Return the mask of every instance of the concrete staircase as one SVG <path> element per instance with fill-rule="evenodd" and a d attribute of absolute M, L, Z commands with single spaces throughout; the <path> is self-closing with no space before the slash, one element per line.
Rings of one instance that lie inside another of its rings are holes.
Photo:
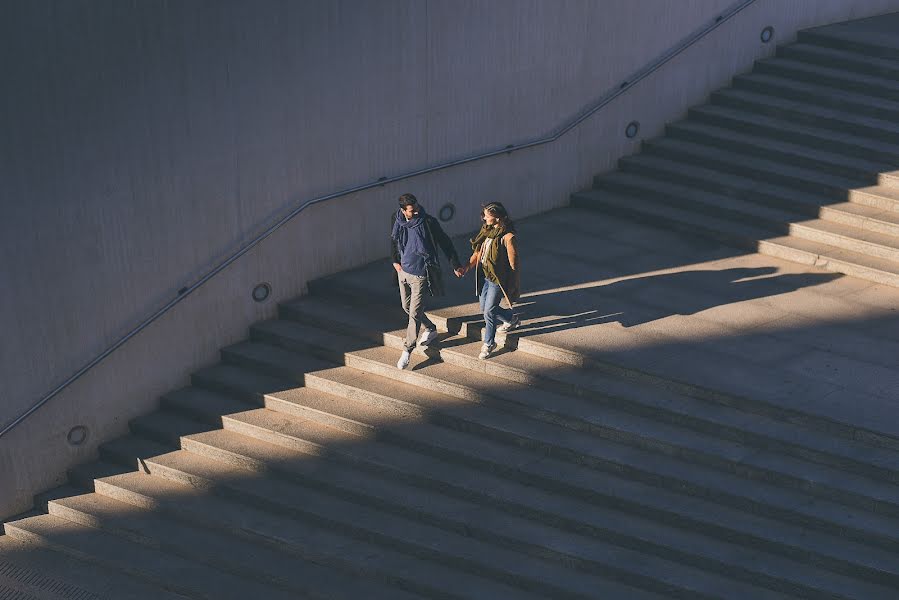
<path fill-rule="evenodd" d="M 574 194 L 571 203 L 719 240 L 767 254 L 899 287 L 899 139 L 899 32 L 889 38 L 863 35 L 865 29 L 888 21 L 899 28 L 899 17 L 889 16 L 800 32 L 796 43 L 779 48 L 776 58 L 757 61 L 752 73 L 735 77 L 730 87 L 712 94 L 710 103 L 690 110 L 687 120 L 667 126 L 665 138 L 644 142 L 641 154 L 621 159 L 619 172 L 596 177 L 593 189 Z"/>
<path fill-rule="evenodd" d="M 223 349 L 221 363 L 193 374 L 192 386 L 165 395 L 160 411 L 131 422 L 132 434 L 102 446 L 102 461 L 72 470 L 70 484 L 44 497 L 46 512 L 7 523 L 0 554 L 11 565 L 21 553 L 61 554 L 72 570 L 119 587 L 90 597 L 291 598 L 652 598 L 753 599 L 810 598 L 895 599 L 899 585 L 899 442 L 882 437 L 864 444 L 849 427 L 745 399 L 728 403 L 727 396 L 605 366 L 573 351 L 530 341 L 528 337 L 501 339 L 509 350 L 488 361 L 476 360 L 481 323 L 468 306 L 451 306 L 431 313 L 443 334 L 433 350 L 417 350 L 410 370 L 395 369 L 403 332 L 392 290 L 372 288 L 361 278 L 341 277 L 313 282 L 311 296 L 281 306 L 280 318 L 255 325 L 248 340 Z"/>
<path fill-rule="evenodd" d="M 628 353 L 659 319 L 653 308 L 692 293 L 704 299 L 685 303 L 688 315 L 723 307 L 742 328 L 755 316 L 804 302 L 832 315 L 848 295 L 896 299 L 811 269 L 771 278 L 777 269 L 712 245 L 642 228 L 637 234 L 591 211 L 567 208 L 519 225 L 527 268 L 523 329 L 499 339 L 504 349 L 488 361 L 477 360 L 482 324 L 467 280 L 430 314 L 442 333 L 433 349 L 417 351 L 408 370 L 396 370 L 404 323 L 385 263 L 311 283 L 309 296 L 281 305 L 278 318 L 254 325 L 247 340 L 223 349 L 220 363 L 193 373 L 191 385 L 163 396 L 159 411 L 131 422 L 129 435 L 101 446 L 100 461 L 72 469 L 69 484 L 38 498 L 39 510 L 6 523 L 0 542 L 0 598 L 85 599 L 265 598 L 484 599 L 895 600 L 899 595 L 899 429 L 884 426 L 876 405 L 846 406 L 869 396 L 864 388 L 823 388 L 815 377 L 773 367 L 728 355 L 714 339 L 688 348 L 699 359 L 679 359 L 675 376 L 650 369 L 648 353 Z M 891 144 L 715 103 L 692 112 L 722 120 L 693 118 L 671 128 L 672 137 L 654 143 L 576 202 L 622 212 L 748 239 L 789 222 L 804 232 L 765 241 L 782 254 L 805 248 L 817 257 L 847 236 L 872 245 L 871 254 L 837 249 L 843 263 L 865 276 L 888 276 L 879 266 L 897 263 L 884 241 L 895 236 L 889 171 Z M 809 358 L 858 367 L 868 355 L 882 361 L 894 342 L 877 336 L 896 324 L 893 312 L 870 310 L 879 321 L 840 333 L 834 324 L 786 333 L 807 343 Z M 857 55 L 805 38 L 781 54 L 786 63 L 825 57 L 830 67 L 851 65 Z M 722 344 L 782 361 L 799 351 L 782 338 L 732 336 Z M 609 264 L 626 265 L 637 281 L 678 266 L 688 279 L 656 279 L 647 288 L 616 286 Z M 588 291 L 597 290 L 601 310 L 622 306 L 641 317 L 630 324 L 589 320 Z M 879 185 L 822 209 L 822 193 L 854 185 L 861 173 L 879 173 Z M 622 240 L 602 241 L 617 233 L 624 241 L 652 235 L 646 246 L 615 256 Z M 818 336 L 846 343 L 845 354 L 824 355 Z M 764 274 L 748 292 L 731 282 Z M 799 288 L 832 285 L 836 298 Z M 726 264 L 696 270 L 697 256 Z M 602 352 L 586 352 L 571 339 L 584 339 Z M 749 394 L 727 388 L 742 376 Z M 864 58 L 862 62 L 886 70 L 892 63 Z M 574 289 L 567 295 L 538 295 L 561 287 Z M 710 321 L 683 321 L 704 333 Z M 793 220 L 815 209 L 820 219 Z"/>

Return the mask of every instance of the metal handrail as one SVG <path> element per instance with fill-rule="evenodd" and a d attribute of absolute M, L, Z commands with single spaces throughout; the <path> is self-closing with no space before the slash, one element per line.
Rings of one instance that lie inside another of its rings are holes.
<path fill-rule="evenodd" d="M 173 299 L 47 394 L 25 412 L 3 428 L 0 432 L 1 438 L 58 394 L 192 293 L 310 206 L 347 195 L 456 166 L 553 142 L 561 137 L 615 99 L 722 24 L 730 19 L 757 0 L 741 0 L 642 68 L 601 97 L 594 105 L 550 135 L 524 143 L 507 145 L 502 148 L 431 166 L 391 177 L 382 177 L 376 181 L 335 192 L 306 201 L 254 239 L 246 244 L 192 285 L 179 290 L 177 297 Z"/>

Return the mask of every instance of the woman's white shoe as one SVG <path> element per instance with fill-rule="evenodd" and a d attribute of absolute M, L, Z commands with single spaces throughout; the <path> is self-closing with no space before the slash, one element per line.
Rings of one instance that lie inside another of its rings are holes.
<path fill-rule="evenodd" d="M 496 348 L 498 344 L 494 343 L 491 345 L 483 344 L 482 348 L 478 356 L 478 358 L 482 360 L 488 358 Z"/>

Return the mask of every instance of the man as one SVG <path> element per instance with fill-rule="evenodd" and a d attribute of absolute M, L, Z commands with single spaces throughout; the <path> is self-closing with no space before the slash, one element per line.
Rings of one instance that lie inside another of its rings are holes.
<path fill-rule="evenodd" d="M 391 235 L 391 251 L 394 268 L 398 275 L 402 307 L 409 317 L 403 352 L 397 364 L 397 369 L 405 369 L 409 364 L 411 352 L 414 348 L 422 325 L 424 329 L 417 343 L 426 347 L 438 337 L 436 327 L 425 314 L 423 303 L 425 294 L 438 295 L 442 293 L 437 246 L 441 249 L 451 264 L 458 278 L 464 273 L 451 240 L 442 229 L 437 219 L 427 214 L 414 195 L 407 193 L 399 197 L 399 207 L 394 222 Z"/>

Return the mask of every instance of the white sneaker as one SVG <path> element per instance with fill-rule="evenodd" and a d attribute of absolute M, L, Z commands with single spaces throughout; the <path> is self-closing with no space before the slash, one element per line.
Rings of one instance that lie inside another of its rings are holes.
<path fill-rule="evenodd" d="M 494 343 L 490 345 L 484 343 L 478 357 L 479 359 L 483 360 L 489 357 L 496 348 L 498 344 Z"/>
<path fill-rule="evenodd" d="M 418 343 L 418 345 L 423 346 L 427 346 L 431 344 L 438 337 L 438 333 L 436 329 L 425 329 L 422 333 Z"/>
<path fill-rule="evenodd" d="M 397 368 L 401 370 L 405 369 L 409 365 L 411 355 L 409 350 L 404 350 L 400 358 L 397 363 Z"/>
<path fill-rule="evenodd" d="M 503 323 L 497 330 L 503 332 L 508 332 L 513 330 L 517 328 L 520 324 L 520 319 L 517 315 L 513 315 L 512 321 L 508 323 Z"/>

